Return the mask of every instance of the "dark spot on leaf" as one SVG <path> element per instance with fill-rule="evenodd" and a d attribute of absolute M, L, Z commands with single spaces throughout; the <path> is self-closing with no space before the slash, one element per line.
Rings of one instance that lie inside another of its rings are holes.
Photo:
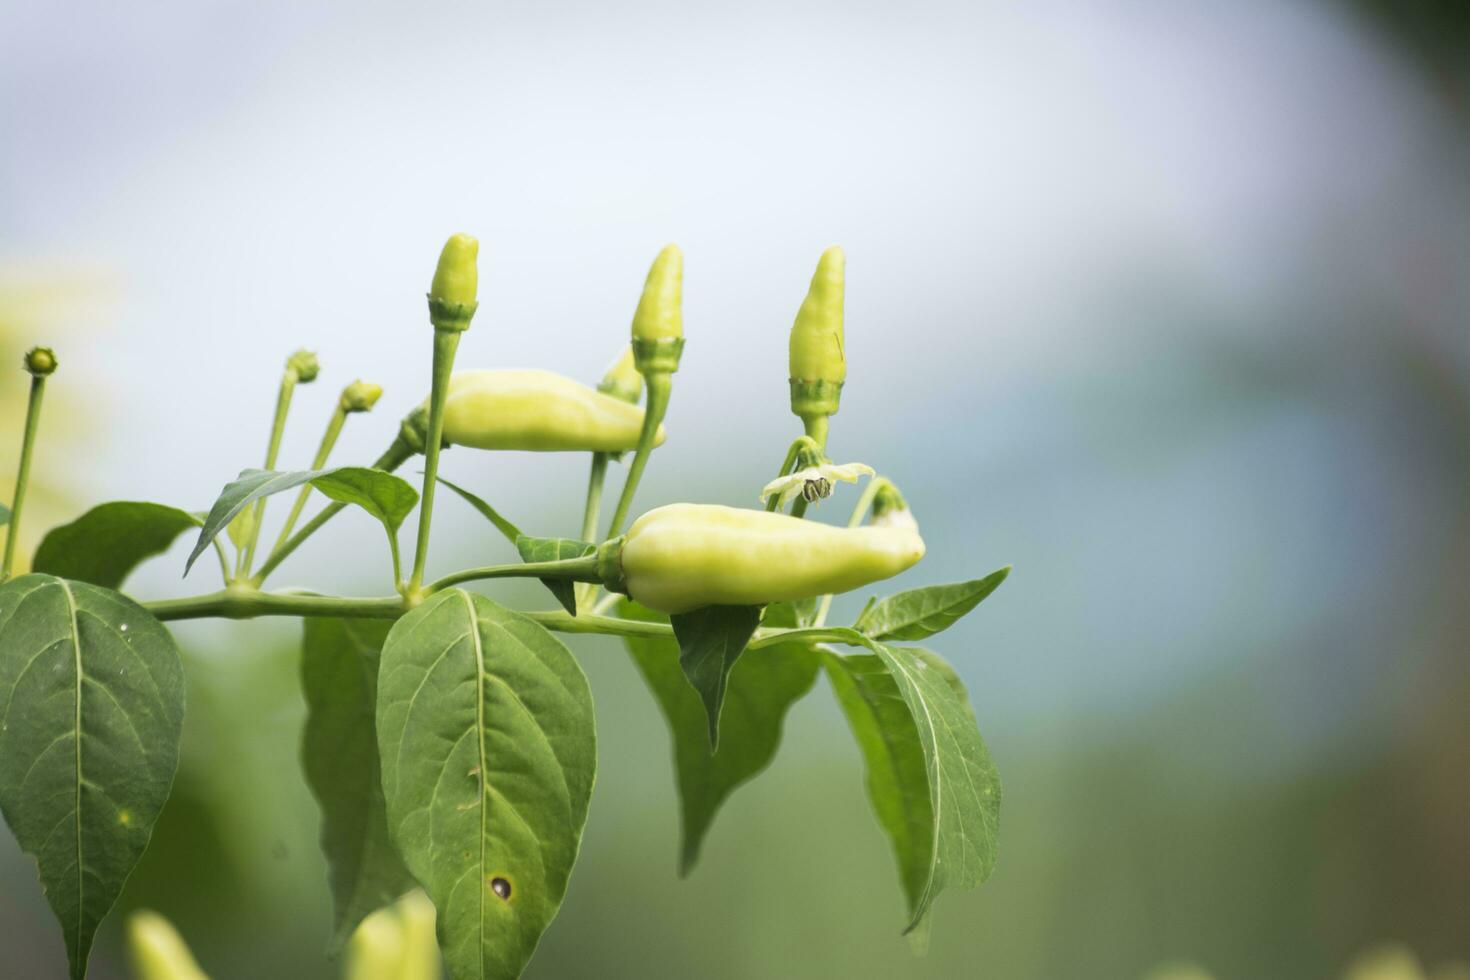
<path fill-rule="evenodd" d="M 504 900 L 508 900 L 511 894 L 511 886 L 509 881 L 505 878 L 496 876 L 492 879 L 490 885 L 493 892 L 499 897 Z"/>

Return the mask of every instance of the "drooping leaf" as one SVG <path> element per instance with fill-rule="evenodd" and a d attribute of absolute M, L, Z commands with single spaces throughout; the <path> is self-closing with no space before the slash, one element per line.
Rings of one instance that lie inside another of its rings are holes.
<path fill-rule="evenodd" d="M 720 718 L 730 673 L 760 623 L 762 611 L 760 606 L 707 606 L 669 617 L 679 648 L 679 664 L 685 676 L 698 694 L 706 712 L 709 744 L 712 751 L 718 749 Z"/>
<path fill-rule="evenodd" d="M 33 573 L 0 586 L 0 809 L 22 849 L 36 859 L 41 886 L 62 927 L 73 980 L 83 978 L 95 933 L 145 849 L 171 787 L 177 765 L 184 704 L 184 680 L 178 651 L 165 627 L 132 600 L 104 588 Z"/>
<path fill-rule="evenodd" d="M 235 480 L 225 486 L 204 520 L 198 539 L 186 562 L 185 575 L 216 535 L 229 526 L 247 506 L 265 497 L 311 483 L 334 500 L 359 505 L 384 523 L 391 535 L 417 501 L 417 492 L 402 479 L 386 472 L 363 467 L 341 467 L 333 469 L 286 472 L 252 469 L 243 470 Z M 235 526 L 248 531 L 248 519 Z"/>
<path fill-rule="evenodd" d="M 946 887 L 972 887 L 984 881 L 994 868 L 1001 796 L 1000 780 L 974 722 L 973 714 L 953 672 L 943 672 L 933 665 L 934 653 L 874 644 L 872 654 L 828 655 L 825 662 L 837 696 L 867 764 L 867 783 L 870 802 L 894 850 L 910 915 L 906 933 L 920 927 L 936 896 Z"/>
<path fill-rule="evenodd" d="M 389 839 L 382 785 L 375 721 L 380 650 L 392 624 L 383 620 L 311 618 L 304 620 L 302 675 L 307 711 L 302 743 L 302 760 L 307 781 L 322 811 L 321 844 L 327 860 L 336 920 L 328 952 L 335 958 L 361 919 L 412 889 L 415 883 Z"/>
<path fill-rule="evenodd" d="M 472 506 L 478 512 L 493 524 L 510 542 L 514 543 L 523 534 L 516 526 L 497 512 L 491 505 L 475 494 L 441 476 L 437 476 L 438 482 L 449 488 Z"/>
<path fill-rule="evenodd" d="M 960 583 L 933 586 L 902 592 L 869 604 L 853 626 L 867 636 L 877 640 L 920 640 L 949 628 L 993 592 L 1006 578 L 1011 570 L 1009 565 L 981 579 Z"/>
<path fill-rule="evenodd" d="M 730 671 L 721 722 L 721 738 L 718 752 L 710 749 L 707 715 L 703 704 L 680 668 L 678 644 L 670 640 L 625 637 L 629 653 L 661 709 L 670 729 L 681 812 L 680 875 L 687 875 L 694 866 L 704 840 L 720 807 L 734 790 L 766 768 L 777 752 L 787 711 L 813 687 L 820 659 L 814 648 L 800 644 L 776 645 L 746 652 Z M 618 606 L 623 618 L 665 622 L 668 618 L 623 599 Z"/>
<path fill-rule="evenodd" d="M 561 904 L 584 826 L 596 762 L 595 730 L 591 697 L 585 677 L 566 647 L 539 624 L 482 596 L 455 589 L 437 593 L 400 620 L 389 633 L 380 660 L 377 727 L 389 832 L 406 864 L 437 906 L 440 944 L 452 975 L 459 980 L 508 980 L 519 975 Z"/>
<path fill-rule="evenodd" d="M 554 538 L 535 538 L 522 535 L 515 539 L 515 544 L 523 562 L 543 562 L 582 557 L 592 554 L 597 550 L 596 545 L 578 540 Z M 571 615 L 576 616 L 575 582 L 563 579 L 543 578 L 539 579 Z"/>
<path fill-rule="evenodd" d="M 176 508 L 151 502 L 119 501 L 97 505 L 71 523 L 51 529 L 38 547 L 32 565 L 33 571 L 114 589 L 142 562 L 167 550 L 183 531 L 202 526 L 202 521 L 194 515 Z"/>

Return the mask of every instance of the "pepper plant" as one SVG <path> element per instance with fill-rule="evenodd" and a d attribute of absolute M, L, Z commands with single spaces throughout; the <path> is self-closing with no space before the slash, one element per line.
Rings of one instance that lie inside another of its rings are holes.
<path fill-rule="evenodd" d="M 631 340 L 597 390 L 545 371 L 453 371 L 459 339 L 477 314 L 477 241 L 457 234 L 444 246 L 428 295 L 433 364 L 428 399 L 407 415 L 372 465 L 327 465 L 346 419 L 373 409 L 381 389 L 358 380 L 342 391 L 310 469 L 280 470 L 277 457 L 295 389 L 319 376 L 317 358 L 302 350 L 286 361 L 263 468 L 241 470 L 205 512 L 137 500 L 102 503 L 43 537 L 27 574 L 11 577 L 44 391 L 58 359 L 42 347 L 26 356 L 33 382 L 15 495 L 0 520 L 9 524 L 0 589 L 0 806 L 59 920 L 72 978 L 84 977 L 95 933 L 143 852 L 172 787 L 185 705 L 185 673 L 166 622 L 199 618 L 299 617 L 303 620 L 304 772 L 317 801 L 336 920 L 330 956 L 366 917 L 420 886 L 437 909 L 437 941 L 454 978 L 514 978 L 522 972 L 566 894 L 595 782 L 596 731 L 589 683 L 557 633 L 594 633 L 621 638 L 671 729 L 682 816 L 681 873 L 690 872 L 722 801 L 774 758 L 786 712 L 826 676 L 866 762 L 868 797 L 897 862 L 905 931 L 923 940 L 932 903 L 944 888 L 977 886 L 994 866 L 1001 788 L 958 674 L 920 642 L 950 626 L 998 587 L 1008 572 L 871 599 L 852 624 L 828 623 L 832 598 L 910 568 L 925 554 L 918 527 L 899 489 L 864 464 L 833 465 L 825 446 L 847 373 L 843 339 L 844 254 L 824 253 L 790 335 L 791 407 L 803 424 L 756 510 L 680 502 L 652 509 L 625 528 L 642 473 L 666 433 L 663 424 L 683 348 L 681 252 L 670 245 L 654 261 L 632 322 Z M 441 452 L 449 446 L 589 453 L 587 501 L 576 538 L 526 532 L 474 492 L 440 477 Z M 372 598 L 268 589 L 269 575 L 346 507 L 363 510 L 383 527 L 396 593 Z M 429 535 L 439 485 L 469 502 L 513 546 L 517 560 L 429 576 Z M 184 599 L 140 600 L 120 591 L 130 571 L 184 535 L 196 538 L 184 570 L 213 550 L 221 588 Z M 537 577 L 556 601 L 550 608 L 518 611 L 464 585 L 507 577 Z M 805 519 L 809 506 L 866 477 L 845 527 Z M 291 491 L 295 499 L 269 550 L 260 549 L 269 497 Z M 629 462 L 610 522 L 602 525 L 600 501 L 610 463 Z M 418 488 L 393 472 L 421 454 L 424 476 Z M 402 524 L 418 510 L 412 553 L 399 550 Z M 328 503 L 297 527 L 314 493 Z"/>

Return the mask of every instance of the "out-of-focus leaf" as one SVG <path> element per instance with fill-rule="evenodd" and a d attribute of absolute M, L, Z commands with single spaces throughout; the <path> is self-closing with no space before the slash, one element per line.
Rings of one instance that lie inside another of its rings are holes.
<path fill-rule="evenodd" d="M 51 529 L 38 547 L 32 565 L 33 571 L 114 589 L 119 588 L 128 575 L 142 562 L 167 550 L 183 531 L 202 526 L 202 520 L 190 513 L 173 507 L 149 502 L 119 501 L 97 505 L 71 523 Z"/>

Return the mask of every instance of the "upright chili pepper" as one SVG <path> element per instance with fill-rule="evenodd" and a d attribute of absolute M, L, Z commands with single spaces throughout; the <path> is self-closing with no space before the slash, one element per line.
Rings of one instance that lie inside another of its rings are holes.
<path fill-rule="evenodd" d="M 790 333 L 789 348 L 789 374 L 792 412 L 802 419 L 808 435 L 825 447 L 829 416 L 837 413 L 846 376 L 844 332 L 845 255 L 841 247 L 833 246 L 823 253 Z"/>
<path fill-rule="evenodd" d="M 624 537 L 605 543 L 599 551 L 599 572 L 608 590 L 623 592 L 647 607 L 675 614 L 708 605 L 757 605 L 845 591 L 898 574 L 922 559 L 926 549 L 916 527 L 878 526 L 839 528 L 771 512 L 685 503 L 656 508 L 637 519 Z"/>

